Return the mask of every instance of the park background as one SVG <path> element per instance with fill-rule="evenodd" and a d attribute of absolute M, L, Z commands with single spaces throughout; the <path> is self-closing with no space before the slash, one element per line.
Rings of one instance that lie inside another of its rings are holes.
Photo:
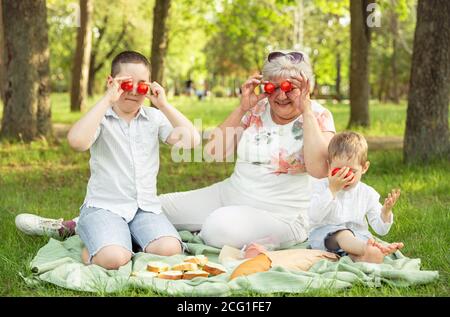
<path fill-rule="evenodd" d="M 324 296 L 449 296 L 450 192 L 449 136 L 450 50 L 450 7 L 448 1 L 387 0 L 383 1 L 347 0 L 328 1 L 320 0 L 176 0 L 168 1 L 80 0 L 0 0 L 0 238 L 0 296 L 16 296 L 91 295 L 69 291 L 50 285 L 31 287 L 26 285 L 18 273 L 29 274 L 28 263 L 49 238 L 28 237 L 17 231 L 14 225 L 14 217 L 21 212 L 32 212 L 47 217 L 74 218 L 84 198 L 89 172 L 88 163 L 89 153 L 75 153 L 64 139 L 69 127 L 102 97 L 112 58 L 122 50 L 138 50 L 152 61 L 152 79 L 163 84 L 172 103 L 192 120 L 201 118 L 203 130 L 219 125 L 239 103 L 239 86 L 251 75 L 260 71 L 267 53 L 277 49 L 301 49 L 310 56 L 315 75 L 316 85 L 312 96 L 332 112 L 338 132 L 350 129 L 363 133 L 369 139 L 371 168 L 363 180 L 384 196 L 394 187 L 402 188 L 402 195 L 394 210 L 396 222 L 385 240 L 405 242 L 403 253 L 409 257 L 421 258 L 423 270 L 439 270 L 440 280 L 432 284 L 408 288 L 368 288 L 357 286 L 345 291 L 324 290 L 306 294 Z M 223 179 L 231 174 L 234 163 L 173 163 L 168 147 L 162 146 L 158 193 L 197 189 Z M 135 296 L 156 295 L 142 290 L 129 290 L 115 295 Z"/>

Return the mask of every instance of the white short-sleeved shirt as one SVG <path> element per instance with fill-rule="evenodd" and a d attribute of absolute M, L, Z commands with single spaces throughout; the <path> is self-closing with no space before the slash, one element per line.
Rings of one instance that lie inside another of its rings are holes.
<path fill-rule="evenodd" d="M 157 197 L 157 189 L 156 184 L 159 167 L 159 140 L 165 142 L 173 129 L 168 119 L 157 109 L 151 107 L 141 106 L 137 115 L 129 124 L 115 113 L 112 108 L 108 109 L 96 132 L 94 141 L 90 149 L 91 158 L 89 162 L 91 174 L 87 188 L 87 193 L 83 205 L 106 209 L 124 218 L 127 222 L 131 221 L 139 208 L 145 211 L 161 213 L 161 205 Z"/>
<path fill-rule="evenodd" d="M 377 234 L 384 235 L 388 233 L 393 222 L 393 216 L 391 213 L 391 218 L 389 222 L 385 223 L 381 217 L 382 204 L 379 202 L 380 196 L 372 187 L 360 182 L 350 189 L 345 191 L 343 190 L 337 192 L 334 199 L 329 187 L 329 181 L 327 177 L 319 180 L 315 179 L 312 184 L 313 192 L 309 211 L 310 227 L 311 231 L 317 228 L 327 225 L 342 225 L 355 232 L 359 232 L 362 236 L 372 236 L 368 230 L 368 222 Z"/>
<path fill-rule="evenodd" d="M 273 122 L 270 111 L 270 106 L 267 99 L 262 99 L 256 107 L 246 114 L 242 120 L 245 128 L 237 148 L 237 159 L 234 171 L 230 179 L 231 183 L 243 193 L 255 200 L 278 206 L 277 210 L 270 210 L 279 219 L 291 222 L 300 217 L 306 216 L 310 200 L 310 176 L 307 174 L 303 154 L 303 115 L 285 125 L 279 125 Z M 334 122 L 331 113 L 325 108 L 315 101 L 312 101 L 312 108 L 320 128 L 323 131 L 335 132 Z"/>

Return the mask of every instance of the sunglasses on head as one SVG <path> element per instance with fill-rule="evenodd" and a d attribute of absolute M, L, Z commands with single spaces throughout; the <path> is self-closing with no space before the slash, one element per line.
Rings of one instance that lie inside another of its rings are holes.
<path fill-rule="evenodd" d="M 293 62 L 296 63 L 298 63 L 304 60 L 304 57 L 302 53 L 298 52 L 294 52 L 284 53 L 277 51 L 269 54 L 267 59 L 270 62 L 275 59 L 285 56 Z"/>

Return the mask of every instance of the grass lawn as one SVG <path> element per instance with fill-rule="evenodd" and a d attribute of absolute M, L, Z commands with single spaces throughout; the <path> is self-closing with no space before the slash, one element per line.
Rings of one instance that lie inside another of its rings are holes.
<path fill-rule="evenodd" d="M 27 265 L 47 239 L 26 236 L 17 231 L 14 224 L 14 218 L 19 213 L 29 211 L 48 217 L 72 218 L 78 214 L 78 209 L 84 198 L 89 173 L 88 166 L 89 153 L 74 153 L 64 140 L 61 144 L 49 145 L 42 141 L 29 144 L 18 144 L 0 143 L 0 261 L 0 296 L 76 296 L 93 294 L 69 291 L 49 284 L 36 287 L 27 287 L 17 272 L 30 273 Z M 387 151 L 375 151 L 368 154 L 373 165 L 363 180 L 372 186 L 383 196 L 393 187 L 401 187 L 402 195 L 394 211 L 396 222 L 388 235 L 383 238 L 388 241 L 401 241 L 405 243 L 404 254 L 409 257 L 422 259 L 422 268 L 426 270 L 439 270 L 440 278 L 436 283 L 410 288 L 394 288 L 387 286 L 380 288 L 369 288 L 358 286 L 342 291 L 327 290 L 315 291 L 305 295 L 332 296 L 449 296 L 450 260 L 449 256 L 450 234 L 450 162 L 438 162 L 427 165 L 409 166 L 403 165 L 401 152 L 397 150 Z M 234 163 L 173 163 L 170 158 L 170 148 L 162 146 L 161 165 L 158 181 L 158 193 L 188 190 L 202 187 L 223 179 L 232 173 Z M 192 119 L 204 117 L 203 128 L 212 127 L 222 120 L 236 104 L 236 99 L 221 99 L 199 102 L 194 99 L 178 98 L 173 102 Z M 373 104 L 371 108 L 373 127 L 362 132 L 367 136 L 403 135 L 405 118 L 405 104 L 398 106 Z M 80 115 L 68 113 L 68 95 L 54 94 L 52 98 L 54 122 L 71 123 Z M 347 105 L 332 105 L 328 107 L 333 113 L 338 131 L 345 129 L 349 114 Z M 157 296 L 144 290 L 130 289 L 114 295 L 129 296 Z M 293 294 L 300 297 L 306 294 Z M 254 295 L 248 293 L 240 295 Z"/>

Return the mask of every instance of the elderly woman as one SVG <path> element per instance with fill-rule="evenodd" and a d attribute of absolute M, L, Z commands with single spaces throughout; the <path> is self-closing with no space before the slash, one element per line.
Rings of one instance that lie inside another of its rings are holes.
<path fill-rule="evenodd" d="M 165 194 L 159 196 L 164 212 L 177 229 L 197 231 L 206 244 L 220 248 L 227 245 L 239 248 L 254 242 L 275 247 L 282 247 L 306 241 L 308 232 L 307 210 L 310 200 L 310 176 L 321 178 L 327 176 L 327 147 L 335 132 L 332 116 L 330 112 L 309 97 L 313 82 L 312 69 L 307 56 L 300 52 L 273 52 L 268 55 L 261 75 L 252 76 L 242 87 L 242 95 L 239 105 L 213 133 L 206 147 L 208 153 L 217 160 L 223 160 L 237 149 L 237 159 L 233 173 L 229 178 L 207 187 L 190 191 Z M 16 222 L 20 230 L 29 233 L 41 233 L 42 226 L 62 227 L 52 220 L 23 215 L 23 220 Z M 257 86 L 269 83 L 274 84 L 258 96 L 255 92 Z M 233 136 L 226 133 L 231 130 L 236 132 Z"/>

